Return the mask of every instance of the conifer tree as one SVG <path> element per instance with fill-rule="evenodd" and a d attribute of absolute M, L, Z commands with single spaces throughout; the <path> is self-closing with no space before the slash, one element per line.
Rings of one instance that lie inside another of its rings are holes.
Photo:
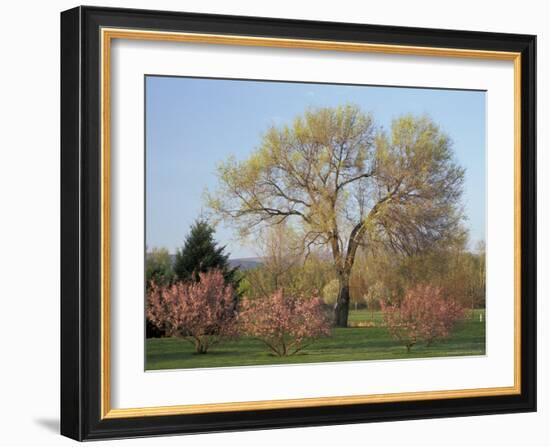
<path fill-rule="evenodd" d="M 228 259 L 230 255 L 225 253 L 225 246 L 219 246 L 214 238 L 214 229 L 206 220 L 198 219 L 192 226 L 190 232 L 187 236 L 183 246 L 176 254 L 174 268 L 174 272 L 177 279 L 181 281 L 199 281 L 199 274 L 214 269 L 219 269 L 222 273 L 226 282 L 232 284 L 236 291 L 238 284 L 238 279 L 236 273 L 238 268 L 231 268 Z"/>

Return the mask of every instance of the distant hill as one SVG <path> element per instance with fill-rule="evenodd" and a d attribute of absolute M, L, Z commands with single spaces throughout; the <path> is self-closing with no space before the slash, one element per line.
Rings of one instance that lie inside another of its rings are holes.
<path fill-rule="evenodd" d="M 239 267 L 242 270 L 247 270 L 255 268 L 262 264 L 262 258 L 258 257 L 249 257 L 245 258 L 241 258 L 229 259 L 229 264 L 231 268 Z M 170 255 L 172 266 L 175 262 L 175 254 Z"/>
<path fill-rule="evenodd" d="M 262 263 L 262 258 L 258 257 L 250 257 L 248 258 L 243 258 L 229 259 L 229 263 L 231 268 L 238 267 L 242 270 L 247 270 L 252 269 L 261 265 Z"/>

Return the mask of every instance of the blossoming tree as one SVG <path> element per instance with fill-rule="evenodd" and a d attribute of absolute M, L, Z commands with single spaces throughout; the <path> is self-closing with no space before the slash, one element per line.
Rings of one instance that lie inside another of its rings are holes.
<path fill-rule="evenodd" d="M 147 318 L 160 329 L 165 331 L 168 335 L 182 337 L 193 344 L 197 354 L 206 354 L 210 347 L 220 342 L 223 338 L 230 337 L 236 334 L 236 315 L 233 288 L 225 282 L 222 271 L 214 269 L 204 273 L 199 273 L 199 282 L 179 282 L 166 286 L 152 284 L 147 297 Z"/>
<path fill-rule="evenodd" d="M 381 301 L 381 306 L 385 323 L 392 337 L 402 342 L 409 352 L 414 345 L 421 341 L 426 342 L 428 346 L 437 339 L 448 337 L 458 321 L 464 317 L 464 308 L 455 301 L 444 297 L 442 289 L 431 285 L 419 285 L 407 291 L 403 300 L 400 304 L 387 304 Z"/>
<path fill-rule="evenodd" d="M 258 338 L 277 356 L 286 356 L 293 355 L 301 351 L 318 338 L 330 335 L 331 327 L 330 319 L 325 310 L 321 299 L 317 297 L 307 299 L 298 297 L 284 296 L 283 291 L 279 290 L 267 297 L 258 299 L 244 299 L 241 307 L 239 317 L 240 325 L 244 334 Z"/>

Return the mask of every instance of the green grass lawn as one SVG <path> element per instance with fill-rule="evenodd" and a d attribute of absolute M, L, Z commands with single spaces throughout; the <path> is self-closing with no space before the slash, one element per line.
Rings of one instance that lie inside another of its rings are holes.
<path fill-rule="evenodd" d="M 382 319 L 380 312 L 372 312 L 365 310 L 359 310 L 350 312 L 350 324 L 372 320 L 377 326 L 371 327 L 334 328 L 332 336 L 318 340 L 301 353 L 287 357 L 278 357 L 271 355 L 261 341 L 252 338 L 244 337 L 237 340 L 227 341 L 213 347 L 206 355 L 197 355 L 193 353 L 193 348 L 189 342 L 175 338 L 146 339 L 146 370 L 239 366 L 346 361 L 419 358 L 451 356 L 485 355 L 485 319 L 483 310 L 475 310 L 459 325 L 448 339 L 439 341 L 428 347 L 421 345 L 414 346 L 411 352 L 407 353 L 405 347 L 392 339 L 385 328 L 380 326 Z"/>

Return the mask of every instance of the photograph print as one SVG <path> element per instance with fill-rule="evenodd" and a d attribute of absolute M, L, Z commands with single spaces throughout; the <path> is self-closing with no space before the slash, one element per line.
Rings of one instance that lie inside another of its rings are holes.
<path fill-rule="evenodd" d="M 145 335 L 145 370 L 155 370 L 429 358 L 486 355 L 485 270 L 486 210 L 486 91 L 146 75 L 145 80 Z"/>

